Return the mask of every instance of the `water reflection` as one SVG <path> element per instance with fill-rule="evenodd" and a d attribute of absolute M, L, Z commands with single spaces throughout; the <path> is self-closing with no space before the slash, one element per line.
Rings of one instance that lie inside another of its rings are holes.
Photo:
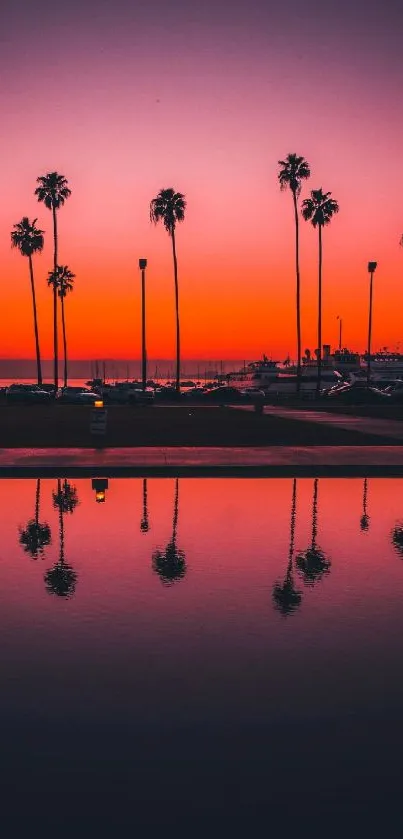
<path fill-rule="evenodd" d="M 61 597 L 66 598 L 73 596 L 75 590 L 77 578 L 76 573 L 72 567 L 66 563 L 65 559 L 64 542 L 64 516 L 68 513 L 72 514 L 78 503 L 77 489 L 65 480 L 62 485 L 62 480 L 58 479 L 57 484 L 57 492 L 52 492 L 53 500 L 53 505 L 59 510 L 59 555 L 58 562 L 49 570 L 45 574 L 44 579 L 47 592 Z"/>
<path fill-rule="evenodd" d="M 360 520 L 360 529 L 363 531 L 368 531 L 370 523 L 370 518 L 368 514 L 367 506 L 368 488 L 368 482 L 366 477 L 363 482 L 363 493 L 362 510 L 362 514 Z"/>
<path fill-rule="evenodd" d="M 30 554 L 33 559 L 38 559 L 39 555 L 43 557 L 45 547 L 51 544 L 51 530 L 47 522 L 40 522 L 40 502 L 41 480 L 37 478 L 36 487 L 35 512 L 34 517 L 29 520 L 25 528 L 19 528 L 19 541 L 25 552 Z"/>
<path fill-rule="evenodd" d="M 152 565 L 153 569 L 159 576 L 164 585 L 169 586 L 180 580 L 185 576 L 186 570 L 186 564 L 185 553 L 177 547 L 177 532 L 179 501 L 179 479 L 175 478 L 175 491 L 172 530 L 172 536 L 167 545 L 164 551 L 157 549 L 154 553 L 152 559 Z"/>
<path fill-rule="evenodd" d="M 400 523 L 396 524 L 392 531 L 392 543 L 395 549 L 399 556 L 403 559 L 403 522 L 398 522 Z"/>
<path fill-rule="evenodd" d="M 318 486 L 319 482 L 316 478 L 314 482 L 312 506 L 312 525 L 311 544 L 305 551 L 298 554 L 296 561 L 296 565 L 305 584 L 312 587 L 317 582 L 322 579 L 324 575 L 329 574 L 331 563 L 324 552 L 317 544 L 318 516 Z"/>
<path fill-rule="evenodd" d="M 293 577 L 293 561 L 296 519 L 297 487 L 297 479 L 293 478 L 293 483 L 290 522 L 290 538 L 288 560 L 287 571 L 283 582 L 275 584 L 273 588 L 273 599 L 275 608 L 284 616 L 294 613 L 300 604 L 303 597 L 296 587 Z"/>
<path fill-rule="evenodd" d="M 140 524 L 140 528 L 141 532 L 145 533 L 149 531 L 148 505 L 147 504 L 147 480 L 145 477 L 143 480 L 143 509 L 142 518 Z"/>

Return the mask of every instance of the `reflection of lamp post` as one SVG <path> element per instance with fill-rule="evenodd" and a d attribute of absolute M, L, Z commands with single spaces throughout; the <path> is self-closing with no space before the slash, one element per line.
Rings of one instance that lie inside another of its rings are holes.
<path fill-rule="evenodd" d="M 369 261 L 368 264 L 368 271 L 370 274 L 370 288 L 369 311 L 368 336 L 367 361 L 367 386 L 371 385 L 370 384 L 371 366 L 371 345 L 372 323 L 372 309 L 373 287 L 373 275 L 376 269 L 377 265 L 377 261 Z"/>
<path fill-rule="evenodd" d="M 108 479 L 100 478 L 92 479 L 92 489 L 95 490 L 96 495 L 95 496 L 97 503 L 104 503 L 105 501 L 106 490 L 108 489 Z"/>
<path fill-rule="evenodd" d="M 147 259 L 139 259 L 139 267 L 141 271 L 142 299 L 142 388 L 144 392 L 146 388 L 147 374 L 146 345 L 146 324 L 145 319 L 146 315 L 145 308 L 145 270 L 147 266 Z"/>
<path fill-rule="evenodd" d="M 339 348 L 340 352 L 342 348 L 342 326 L 343 322 L 342 318 L 338 315 L 337 316 L 337 320 L 339 320 Z"/>

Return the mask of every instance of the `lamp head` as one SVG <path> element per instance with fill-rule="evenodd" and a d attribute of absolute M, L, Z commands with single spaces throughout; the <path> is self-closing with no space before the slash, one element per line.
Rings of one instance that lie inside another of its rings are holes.
<path fill-rule="evenodd" d="M 369 273 L 373 273 L 377 267 L 377 262 L 375 261 L 372 261 L 368 262 L 368 271 Z"/>
<path fill-rule="evenodd" d="M 147 259 L 143 258 L 140 258 L 139 261 L 139 266 L 140 270 L 144 270 L 147 266 Z"/>

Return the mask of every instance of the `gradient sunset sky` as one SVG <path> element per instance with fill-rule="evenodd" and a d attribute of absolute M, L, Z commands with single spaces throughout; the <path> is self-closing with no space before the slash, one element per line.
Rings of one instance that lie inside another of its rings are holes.
<path fill-rule="evenodd" d="M 73 194 L 59 215 L 60 242 L 59 259 L 76 273 L 76 289 L 66 302 L 70 358 L 99 357 L 134 358 L 140 355 L 140 287 L 137 257 L 148 256 L 148 355 L 174 357 L 174 298 L 170 242 L 164 230 L 149 225 L 149 200 L 163 187 L 172 186 L 186 194 L 189 211 L 177 235 L 183 357 L 254 358 L 264 352 L 275 357 L 295 356 L 295 316 L 294 235 L 291 195 L 280 192 L 276 179 L 278 159 L 294 151 L 307 157 L 313 175 L 301 198 L 312 188 L 331 190 L 341 210 L 324 234 L 324 340 L 335 345 L 338 334 L 337 314 L 343 315 L 345 345 L 365 350 L 368 301 L 367 260 L 379 260 L 375 277 L 373 347 L 402 345 L 403 251 L 398 245 L 403 229 L 402 1 L 310 0 L 232 0 L 134 2 L 128 0 L 75 0 L 65 3 L 3 0 L 0 16 L 0 57 L 2 129 L 0 136 L 1 357 L 34 357 L 34 347 L 27 261 L 10 249 L 10 229 L 24 215 L 36 217 L 47 236 L 44 253 L 35 260 L 43 357 L 52 356 L 52 301 L 45 279 L 52 266 L 52 214 L 33 197 L 37 176 L 56 169 L 67 177 Z M 302 221 L 301 257 L 303 346 L 316 347 L 317 232 Z"/>

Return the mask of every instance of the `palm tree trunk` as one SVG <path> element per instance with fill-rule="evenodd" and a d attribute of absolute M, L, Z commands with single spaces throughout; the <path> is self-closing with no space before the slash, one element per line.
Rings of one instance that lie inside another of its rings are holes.
<path fill-rule="evenodd" d="M 62 566 L 64 562 L 64 529 L 63 510 L 62 505 L 60 502 L 59 511 L 59 562 Z M 58 479 L 58 495 L 60 499 L 62 494 L 61 485 L 61 481 L 62 480 Z"/>
<path fill-rule="evenodd" d="M 67 387 L 67 380 L 68 376 L 67 365 L 67 347 L 66 332 L 65 319 L 64 300 L 64 296 L 62 296 L 61 299 L 62 324 L 63 339 L 64 361 L 64 387 Z"/>
<path fill-rule="evenodd" d="M 314 481 L 313 501 L 312 506 L 312 546 L 311 544 L 312 549 L 316 549 L 317 529 L 317 515 L 318 511 L 317 507 L 318 503 L 318 481 L 317 477 Z"/>
<path fill-rule="evenodd" d="M 37 481 L 36 490 L 35 512 L 35 524 L 38 531 L 39 520 L 40 500 L 40 480 L 38 477 Z"/>
<path fill-rule="evenodd" d="M 54 378 L 55 396 L 58 389 L 58 334 L 57 311 L 57 291 L 55 283 L 53 285 L 53 321 L 54 343 Z M 56 275 L 58 254 L 57 227 L 57 222 L 56 207 L 52 208 L 53 217 L 54 239 L 54 272 Z"/>
<path fill-rule="evenodd" d="M 175 294 L 176 322 L 176 376 L 175 389 L 178 394 L 180 391 L 180 332 L 179 309 L 178 277 L 177 262 L 175 238 L 175 232 L 173 228 L 171 235 L 172 239 L 174 270 Z"/>
<path fill-rule="evenodd" d="M 177 477 L 175 480 L 175 491 L 174 508 L 173 521 L 172 538 L 172 542 L 175 546 L 176 542 L 177 531 L 178 515 L 178 500 L 179 480 Z"/>
<path fill-rule="evenodd" d="M 37 382 L 39 386 L 42 385 L 42 375 L 41 364 L 38 329 L 37 318 L 36 298 L 35 289 L 32 257 L 33 256 L 29 255 L 29 264 L 31 287 L 33 307 L 34 322 L 35 342 L 36 350 L 37 372 Z"/>
<path fill-rule="evenodd" d="M 320 394 L 321 384 L 322 351 L 322 227 L 319 223 L 319 266 L 318 289 L 318 338 L 317 377 L 317 383 L 316 394 L 318 398 Z"/>
<path fill-rule="evenodd" d="M 292 503 L 291 507 L 290 528 L 289 560 L 287 572 L 287 576 L 291 576 L 292 571 L 292 567 L 294 547 L 296 516 L 297 487 L 297 480 L 295 477 L 293 480 Z"/>
<path fill-rule="evenodd" d="M 296 193 L 293 191 L 294 214 L 295 218 L 295 247 L 296 269 L 296 308 L 297 330 L 297 394 L 299 395 L 301 388 L 301 329 L 300 306 L 300 279 L 299 256 L 299 223 L 297 203 Z"/>
<path fill-rule="evenodd" d="M 368 335 L 367 375 L 367 387 L 371 386 L 370 385 L 371 375 L 371 349 L 372 327 L 372 317 L 373 295 L 373 271 L 370 274 L 370 287 L 369 310 Z"/>

